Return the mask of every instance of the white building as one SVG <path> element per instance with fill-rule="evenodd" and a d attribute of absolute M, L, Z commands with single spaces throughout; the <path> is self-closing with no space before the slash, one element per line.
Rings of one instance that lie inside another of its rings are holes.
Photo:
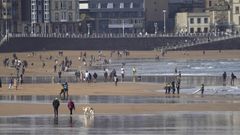
<path fill-rule="evenodd" d="M 176 32 L 179 33 L 206 33 L 210 31 L 210 17 L 209 13 L 205 12 L 197 13 L 190 13 L 185 12 L 181 13 L 177 13 L 176 16 L 175 21 L 176 19 L 176 26 L 175 24 Z"/>

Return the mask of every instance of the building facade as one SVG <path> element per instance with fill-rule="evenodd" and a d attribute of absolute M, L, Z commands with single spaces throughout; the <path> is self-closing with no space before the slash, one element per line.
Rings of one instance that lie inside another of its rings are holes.
<path fill-rule="evenodd" d="M 164 32 L 164 20 L 165 22 L 166 31 L 167 33 L 170 28 L 170 25 L 166 25 L 169 24 L 168 19 L 168 12 L 169 14 L 168 5 L 168 1 L 166 0 L 145 0 L 144 5 L 145 3 L 145 25 L 146 23 L 145 28 L 148 33 L 155 33 L 155 31 L 160 32 Z"/>
<path fill-rule="evenodd" d="M 21 19 L 21 1 L 17 0 L 2 0 L 0 1 L 1 11 L 1 15 L 0 32 L 3 34 L 7 32 L 12 33 L 18 33 L 22 31 L 21 26 L 22 24 Z"/>
<path fill-rule="evenodd" d="M 50 0 L 31 0 L 31 33 L 48 33 L 49 31 L 50 14 Z"/>
<path fill-rule="evenodd" d="M 51 0 L 51 7 L 50 11 L 51 17 L 50 21 L 51 23 L 51 29 L 52 33 L 79 33 L 78 29 L 79 25 L 79 1 L 77 0 Z"/>
<path fill-rule="evenodd" d="M 175 26 L 177 34 L 178 33 L 206 33 L 210 32 L 210 16 L 208 12 L 196 13 L 192 13 L 184 12 L 182 13 L 177 13 L 176 18 L 176 26 Z"/>
<path fill-rule="evenodd" d="M 232 0 L 232 3 L 231 8 L 232 6 L 231 10 L 232 16 L 231 15 L 232 20 L 231 25 L 232 23 L 232 28 L 233 30 L 231 31 L 240 32 L 240 0 Z"/>
<path fill-rule="evenodd" d="M 90 22 L 90 29 L 95 33 L 135 33 L 142 32 L 144 29 L 145 23 L 144 25 L 145 20 L 144 9 L 144 0 L 93 0 L 89 0 L 89 4 L 90 16 L 95 19 L 94 20 Z"/>

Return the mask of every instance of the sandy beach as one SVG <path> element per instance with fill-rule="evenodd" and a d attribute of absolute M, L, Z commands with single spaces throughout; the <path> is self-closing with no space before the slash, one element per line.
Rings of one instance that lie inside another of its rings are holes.
<path fill-rule="evenodd" d="M 107 113 L 127 114 L 148 113 L 158 113 L 162 111 L 240 111 L 239 103 L 229 102 L 231 103 L 208 103 L 186 104 L 155 104 L 151 103 L 147 104 L 89 104 L 96 110 L 96 114 Z M 116 87 L 113 83 L 93 83 L 89 84 L 85 83 L 79 83 L 69 84 L 69 95 L 107 95 L 112 96 L 116 95 L 123 96 L 159 96 L 159 98 L 165 96 L 165 93 L 157 92 L 155 91 L 163 89 L 164 84 L 152 83 L 136 83 L 126 82 L 120 84 Z M 115 52 L 111 58 L 110 55 L 110 51 L 103 51 L 102 53 L 104 57 L 114 59 L 143 58 L 153 58 L 157 56 L 166 59 L 213 59 L 211 60 L 220 59 L 240 59 L 240 50 L 224 50 L 220 52 L 217 49 L 212 51 L 205 51 L 205 55 L 202 51 L 179 51 L 169 52 L 163 57 L 160 52 L 154 51 L 130 51 L 130 56 L 118 58 Z M 32 57 L 31 52 L 21 53 L 15 53 L 22 60 L 27 60 L 29 64 L 34 63 L 26 69 L 26 76 L 31 75 L 57 75 L 53 71 L 54 59 L 63 60 L 65 56 L 68 56 L 73 62 L 72 68 L 77 68 L 81 67 L 88 68 L 83 66 L 82 62 L 79 62 L 78 58 L 80 54 L 80 51 L 64 51 L 64 56 L 58 56 L 58 51 L 48 51 L 44 52 L 36 52 Z M 47 104 L 13 103 L 0 103 L 1 109 L 0 116 L 6 116 L 23 115 L 34 114 L 38 115 L 45 114 L 53 114 L 51 102 Z M 58 96 L 61 88 L 62 88 L 60 84 L 26 84 L 19 86 L 18 90 L 12 89 L 10 91 L 5 83 L 1 89 L 0 87 L 0 95 L 52 95 Z M 189 98 L 206 100 L 206 101 L 215 99 L 224 101 L 232 99 L 229 97 L 205 96 L 204 97 L 180 94 L 178 98 Z M 0 62 L 0 76 L 15 74 L 15 69 L 3 66 L 3 62 Z M 60 110 L 60 114 L 69 114 L 66 104 L 61 104 Z M 6 58 L 12 58 L 12 53 L 0 53 L 0 61 Z M 74 113 L 75 114 L 83 114 L 81 108 L 86 105 L 78 104 Z M 86 51 L 88 56 L 93 55 L 97 57 L 99 51 Z M 42 63 L 45 62 L 46 66 L 42 69 Z M 53 60 L 48 60 L 49 56 L 53 56 Z M 41 54 L 42 60 L 38 59 Z"/>
<path fill-rule="evenodd" d="M 158 113 L 162 111 L 240 111 L 239 107 L 240 103 L 229 102 L 231 103 L 206 103 L 184 104 L 157 104 L 153 103 L 145 104 L 77 104 L 74 114 L 83 114 L 81 107 L 85 106 L 90 106 L 94 108 L 96 112 L 96 114 L 100 114 L 104 113 L 109 114 L 127 114 L 150 113 Z M 156 92 L 155 90 L 163 89 L 163 85 L 159 84 L 149 83 L 120 83 L 117 87 L 112 84 L 114 83 L 99 83 L 93 84 L 81 83 L 79 84 L 69 84 L 69 94 L 81 96 L 86 95 L 94 95 L 125 96 L 156 96 L 160 98 L 166 96 L 164 92 Z M 0 116 L 28 115 L 52 114 L 53 109 L 50 101 L 50 103 L 44 104 L 18 103 L 0 103 L 1 107 Z M 3 95 L 53 95 L 57 96 L 61 88 L 60 84 L 27 84 L 22 86 L 18 90 L 8 89 L 5 85 L 0 90 L 0 94 Z M 231 97 L 225 98 L 226 97 L 208 96 L 203 97 L 196 95 L 186 95 L 180 94 L 178 98 L 184 98 L 204 100 L 208 101 L 216 100 L 223 101 L 228 100 L 232 101 Z M 61 103 L 60 110 L 60 114 L 65 114 L 66 116 L 69 112 L 66 103 Z M 177 94 L 174 96 L 178 96 Z"/>
<path fill-rule="evenodd" d="M 46 51 L 44 52 L 34 52 L 34 56 L 33 57 L 32 52 L 15 53 L 20 60 L 25 60 L 27 61 L 29 66 L 27 67 L 25 72 L 25 76 L 30 75 L 34 76 L 35 75 L 55 75 L 58 73 L 54 73 L 54 71 L 53 67 L 55 63 L 55 60 L 58 60 L 58 65 L 66 56 L 72 61 L 72 65 L 71 68 L 75 69 L 84 70 L 88 68 L 88 65 L 84 66 L 83 62 L 78 59 L 81 53 L 82 52 L 82 54 L 86 52 L 87 56 L 87 61 L 89 61 L 91 55 L 95 57 L 97 60 L 99 53 L 98 51 L 97 51 L 63 51 L 63 56 L 59 56 L 57 51 Z M 162 57 L 161 52 L 157 51 L 130 51 L 130 55 L 126 56 L 118 57 L 117 52 L 113 53 L 111 58 L 110 56 L 111 52 L 112 51 L 102 51 L 102 59 L 106 58 L 107 60 L 111 59 L 115 59 L 146 58 L 154 58 L 158 55 L 160 59 L 171 59 L 178 60 L 185 59 L 191 59 L 195 60 L 204 59 L 216 60 L 223 59 L 240 59 L 240 50 L 222 50 L 220 53 L 219 50 L 209 50 L 204 53 L 203 55 L 203 51 L 172 51 L 166 52 L 168 53 L 163 56 Z M 14 68 L 6 67 L 3 66 L 3 59 L 8 58 L 12 59 L 13 53 L 0 53 L 0 75 L 6 75 L 8 76 L 15 73 L 16 72 Z M 95 62 L 97 63 L 93 63 L 93 65 L 97 65 L 101 62 Z M 45 67 L 43 69 L 42 67 L 43 63 L 45 63 Z M 50 61 L 49 57 L 51 56 L 53 57 Z M 42 57 L 40 61 L 40 56 Z"/>

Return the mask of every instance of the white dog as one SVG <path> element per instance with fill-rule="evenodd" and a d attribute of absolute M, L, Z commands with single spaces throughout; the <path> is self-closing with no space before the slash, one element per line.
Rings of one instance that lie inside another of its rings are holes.
<path fill-rule="evenodd" d="M 94 116 L 94 112 L 95 113 L 93 108 L 88 106 L 87 107 L 83 107 L 84 115 L 89 116 Z"/>

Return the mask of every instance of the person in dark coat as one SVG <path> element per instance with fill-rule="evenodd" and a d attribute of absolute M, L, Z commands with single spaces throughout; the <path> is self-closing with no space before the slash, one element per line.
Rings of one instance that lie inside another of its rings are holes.
<path fill-rule="evenodd" d="M 59 102 L 58 98 L 55 98 L 52 103 L 54 110 L 54 116 L 57 117 L 58 117 L 58 109 L 60 105 L 60 100 Z"/>
<path fill-rule="evenodd" d="M 201 95 L 205 94 L 204 93 L 204 84 L 202 84 L 201 89 Z"/>
<path fill-rule="evenodd" d="M 93 76 L 95 84 L 97 80 L 97 78 L 98 76 L 96 72 L 94 72 Z"/>
<path fill-rule="evenodd" d="M 70 115 L 72 115 L 72 111 L 75 110 L 75 104 L 74 103 L 71 99 L 68 101 L 68 105 L 67 105 L 70 112 Z"/>
<path fill-rule="evenodd" d="M 222 76 L 223 76 L 223 86 L 226 86 L 227 73 L 225 71 Z"/>

